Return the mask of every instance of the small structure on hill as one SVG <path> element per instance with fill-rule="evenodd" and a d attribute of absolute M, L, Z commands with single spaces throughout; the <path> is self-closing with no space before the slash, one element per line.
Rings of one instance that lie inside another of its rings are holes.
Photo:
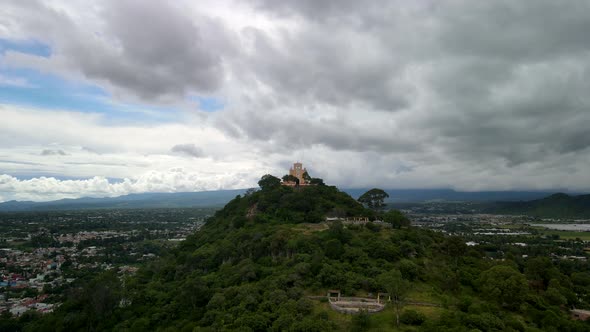
<path fill-rule="evenodd" d="M 310 185 L 310 181 L 311 179 L 307 172 L 306 168 L 303 167 L 302 163 L 296 162 L 289 170 L 289 174 L 284 176 L 282 184 L 288 186 L 305 186 Z"/>
<path fill-rule="evenodd" d="M 586 310 L 576 309 L 571 310 L 572 319 L 585 321 L 589 319 L 590 319 L 590 311 Z"/>
<path fill-rule="evenodd" d="M 350 314 L 358 314 L 362 310 L 368 313 L 376 313 L 382 311 L 385 307 L 385 303 L 381 303 L 378 299 L 371 298 L 353 297 L 342 297 L 340 291 L 341 290 L 328 290 L 327 297 L 331 308 L 336 311 L 341 313 Z"/>
<path fill-rule="evenodd" d="M 358 217 L 343 217 L 327 215 L 326 217 L 326 221 L 329 222 L 334 222 L 338 221 L 342 223 L 343 224 L 354 224 L 363 225 L 369 222 L 370 221 L 368 217 L 362 217 L 364 216 Z"/>
<path fill-rule="evenodd" d="M 308 172 L 307 171 L 300 162 L 296 162 L 293 166 L 289 171 L 289 175 L 291 175 L 299 179 L 301 184 L 305 183 L 304 174 Z"/>

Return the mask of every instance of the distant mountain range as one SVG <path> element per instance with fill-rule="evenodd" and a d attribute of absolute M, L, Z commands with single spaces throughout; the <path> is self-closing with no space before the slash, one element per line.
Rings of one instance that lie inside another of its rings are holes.
<path fill-rule="evenodd" d="M 248 189 L 240 189 L 236 190 L 228 190 L 176 193 L 153 193 L 131 194 L 117 197 L 97 198 L 64 199 L 46 202 L 18 201 L 11 201 L 0 203 L 0 211 L 37 211 L 60 210 L 107 209 L 173 208 L 206 207 L 223 206 L 237 195 L 244 193 Z M 534 200 L 549 196 L 551 192 L 521 191 L 461 192 L 448 189 L 388 189 L 387 192 L 390 196 L 387 202 L 399 203 L 408 202 L 453 201 L 495 202 L 500 201 L 523 201 Z M 350 195 L 356 199 L 369 189 L 343 189 Z M 500 204 L 496 208 L 501 209 Z"/>
<path fill-rule="evenodd" d="M 590 195 L 580 195 L 574 196 L 562 193 L 557 193 L 544 198 L 529 201 L 511 202 L 498 202 L 490 205 L 486 212 L 501 214 L 524 215 L 548 218 L 590 218 Z"/>
<path fill-rule="evenodd" d="M 450 189 L 386 189 L 385 191 L 389 194 L 389 198 L 385 201 L 392 203 L 414 203 L 431 201 L 464 202 L 484 202 L 507 201 L 522 201 L 539 199 L 550 195 L 556 191 L 489 191 L 469 192 L 457 191 Z M 353 197 L 357 198 L 369 189 L 345 189 L 343 190 Z"/>
<path fill-rule="evenodd" d="M 21 201 L 11 201 L 0 203 L 0 211 L 43 211 L 66 210 L 105 209 L 131 209 L 154 208 L 177 208 L 200 207 L 221 207 L 237 195 L 245 193 L 246 189 L 240 189 L 238 190 L 228 190 L 180 193 L 151 193 L 131 194 L 117 197 L 93 198 L 64 199 L 53 201 L 43 202 Z"/>

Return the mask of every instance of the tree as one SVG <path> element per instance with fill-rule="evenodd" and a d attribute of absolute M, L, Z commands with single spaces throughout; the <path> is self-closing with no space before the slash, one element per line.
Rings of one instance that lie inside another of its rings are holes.
<path fill-rule="evenodd" d="M 455 269 L 458 267 L 458 263 L 459 257 L 463 256 L 467 250 L 467 246 L 464 239 L 459 236 L 450 236 L 445 238 L 444 242 L 442 244 L 442 248 L 447 256 L 453 259 L 454 264 L 453 265 Z"/>
<path fill-rule="evenodd" d="M 332 259 L 339 259 L 342 254 L 343 254 L 344 250 L 341 242 L 337 239 L 330 239 L 332 240 L 328 240 L 325 244 L 325 252 L 326 256 Z"/>
<path fill-rule="evenodd" d="M 371 324 L 370 317 L 367 311 L 365 310 L 360 310 L 358 314 L 352 317 L 352 328 L 351 330 L 356 332 L 357 331 L 364 331 L 368 330 Z"/>
<path fill-rule="evenodd" d="M 426 316 L 423 314 L 414 310 L 409 309 L 411 310 L 405 310 L 401 316 L 400 318 L 402 323 L 409 325 L 420 325 L 426 321 Z"/>
<path fill-rule="evenodd" d="M 267 175 L 263 175 L 258 183 L 258 184 L 262 190 L 270 190 L 275 188 L 280 187 L 281 183 L 280 179 L 270 174 L 265 174 Z"/>
<path fill-rule="evenodd" d="M 300 182 L 299 178 L 296 177 L 290 174 L 288 175 L 284 175 L 282 178 L 283 182 L 293 182 L 297 185 L 295 186 L 299 186 Z"/>
<path fill-rule="evenodd" d="M 317 185 L 324 186 L 325 184 L 323 180 L 324 179 L 318 178 L 311 178 L 310 182 L 309 183 L 313 185 Z"/>
<path fill-rule="evenodd" d="M 528 288 L 527 280 L 519 271 L 510 266 L 504 265 L 497 265 L 483 272 L 480 277 L 479 280 L 480 287 L 483 295 L 495 301 L 500 305 L 508 307 L 510 309 L 516 309 L 525 298 Z"/>
<path fill-rule="evenodd" d="M 180 294 L 179 299 L 182 303 L 186 305 L 193 310 L 197 310 L 197 307 L 205 306 L 209 300 L 209 290 L 206 284 L 200 278 L 196 277 L 191 277 L 186 281 L 180 289 Z"/>
<path fill-rule="evenodd" d="M 396 321 L 398 327 L 400 324 L 400 313 L 406 299 L 411 283 L 403 278 L 400 271 L 394 269 L 379 276 L 378 281 L 381 285 L 387 292 L 390 298 L 395 310 L 396 314 Z"/>
<path fill-rule="evenodd" d="M 304 181 L 306 184 L 310 184 L 312 179 L 309 175 L 307 171 L 305 172 L 304 172 L 302 176 L 304 180 Z"/>
<path fill-rule="evenodd" d="M 410 221 L 404 214 L 397 210 L 388 210 L 383 216 L 383 221 L 392 225 L 393 228 L 398 228 L 398 229 L 402 227 L 409 226 L 410 225 Z"/>
<path fill-rule="evenodd" d="M 367 207 L 375 211 L 380 211 L 384 206 L 385 208 L 384 200 L 390 196 L 382 189 L 374 188 L 364 193 L 364 194 L 359 197 L 358 201 Z"/>
<path fill-rule="evenodd" d="M 402 275 L 405 279 L 413 281 L 414 280 L 418 277 L 419 273 L 419 266 L 411 260 L 407 259 L 404 259 L 399 262 L 399 268 Z"/>
<path fill-rule="evenodd" d="M 527 261 L 524 269 L 525 275 L 530 282 L 531 286 L 538 291 L 546 289 L 550 280 L 555 278 L 559 280 L 559 271 L 555 267 L 552 262 L 548 257 L 536 257 Z"/>

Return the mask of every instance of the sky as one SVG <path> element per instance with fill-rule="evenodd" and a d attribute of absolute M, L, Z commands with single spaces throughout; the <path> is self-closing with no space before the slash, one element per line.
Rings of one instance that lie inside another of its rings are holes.
<path fill-rule="evenodd" d="M 303 162 L 311 176 L 323 178 L 327 183 L 347 188 L 448 188 L 465 191 L 520 190 L 590 191 L 590 37 L 590 0 L 559 1 L 387 0 L 364 1 L 348 0 L 232 0 L 170 1 L 108 0 L 101 1 L 59 0 L 34 1 L 5 0 L 0 7 L 0 201 L 17 200 L 44 201 L 65 198 L 114 196 L 146 192 L 181 192 L 255 187 L 262 174 L 284 175 L 295 160 Z"/>

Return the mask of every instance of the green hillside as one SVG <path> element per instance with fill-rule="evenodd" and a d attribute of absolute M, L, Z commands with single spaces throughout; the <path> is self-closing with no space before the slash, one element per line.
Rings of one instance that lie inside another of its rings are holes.
<path fill-rule="evenodd" d="M 525 215 L 549 218 L 590 218 L 590 195 L 584 195 L 572 196 L 562 193 L 557 193 L 542 199 L 519 202 L 503 202 L 497 203 L 490 207 L 487 212 L 506 214 Z"/>
<path fill-rule="evenodd" d="M 370 223 L 363 225 L 344 225 L 340 222 L 326 223 L 325 215 L 345 217 L 378 216 L 335 187 L 317 186 L 295 188 L 263 183 L 263 189 L 236 197 L 214 215 L 201 230 L 185 241 L 168 256 L 148 264 L 130 277 L 112 271 L 105 272 L 71 293 L 55 313 L 19 322 L 25 331 L 429 331 L 538 331 L 545 330 L 588 331 L 590 325 L 569 320 L 566 308 L 573 305 L 583 308 L 586 304 L 574 292 L 589 294 L 590 274 L 572 267 L 567 271 L 560 270 L 548 259 L 532 259 L 533 263 L 488 260 L 480 249 L 469 249 L 461 238 L 406 226 L 403 215 L 393 210 L 379 217 L 392 222 L 394 227 Z M 395 300 L 377 314 L 346 315 L 333 311 L 324 296 L 328 290 L 340 290 L 343 296 L 371 297 L 380 292 L 388 292 Z"/>

